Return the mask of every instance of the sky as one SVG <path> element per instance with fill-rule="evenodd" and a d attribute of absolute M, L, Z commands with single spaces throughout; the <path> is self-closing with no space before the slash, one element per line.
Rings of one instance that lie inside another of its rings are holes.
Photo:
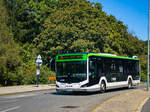
<path fill-rule="evenodd" d="M 131 32 L 141 40 L 147 40 L 148 28 L 148 0 L 89 0 L 92 2 L 100 2 L 103 8 L 103 11 L 107 13 L 108 15 L 112 14 L 113 15 L 119 20 L 123 21 L 123 22 L 127 27 L 128 25 L 128 31 Z"/>

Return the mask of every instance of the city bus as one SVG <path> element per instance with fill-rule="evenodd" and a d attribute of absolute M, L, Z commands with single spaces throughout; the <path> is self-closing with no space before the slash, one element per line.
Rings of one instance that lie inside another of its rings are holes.
<path fill-rule="evenodd" d="M 97 91 L 104 92 L 109 89 L 125 87 L 132 88 L 133 86 L 137 86 L 140 82 L 140 65 L 139 58 L 136 56 L 128 57 L 118 56 L 113 54 L 99 53 L 67 53 L 65 54 L 60 54 L 56 56 L 56 84 L 56 90 L 59 91 Z"/>

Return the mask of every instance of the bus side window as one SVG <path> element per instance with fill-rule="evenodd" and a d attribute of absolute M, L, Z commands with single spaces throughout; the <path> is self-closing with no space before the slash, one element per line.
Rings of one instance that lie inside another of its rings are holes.
<path fill-rule="evenodd" d="M 104 72 L 106 75 L 110 73 L 111 71 L 111 64 L 109 63 L 105 63 L 104 66 Z"/>
<path fill-rule="evenodd" d="M 119 72 L 122 73 L 123 73 L 123 66 L 121 64 L 119 67 Z"/>

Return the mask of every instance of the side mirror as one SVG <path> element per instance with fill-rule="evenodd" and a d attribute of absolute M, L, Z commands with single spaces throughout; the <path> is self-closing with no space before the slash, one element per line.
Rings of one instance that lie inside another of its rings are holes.
<path fill-rule="evenodd" d="M 49 60 L 50 64 L 50 69 L 53 71 L 55 71 L 55 58 L 51 58 L 50 62 Z"/>

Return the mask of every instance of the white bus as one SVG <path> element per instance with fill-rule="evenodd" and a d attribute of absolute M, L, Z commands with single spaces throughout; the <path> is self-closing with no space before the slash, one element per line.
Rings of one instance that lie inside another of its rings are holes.
<path fill-rule="evenodd" d="M 104 92 L 108 89 L 126 87 L 130 88 L 139 84 L 140 82 L 140 72 L 139 59 L 137 56 L 129 57 L 117 56 L 112 54 L 96 53 L 72 53 L 70 54 L 60 54 L 56 56 L 56 90 L 59 91 L 97 91 Z"/>

